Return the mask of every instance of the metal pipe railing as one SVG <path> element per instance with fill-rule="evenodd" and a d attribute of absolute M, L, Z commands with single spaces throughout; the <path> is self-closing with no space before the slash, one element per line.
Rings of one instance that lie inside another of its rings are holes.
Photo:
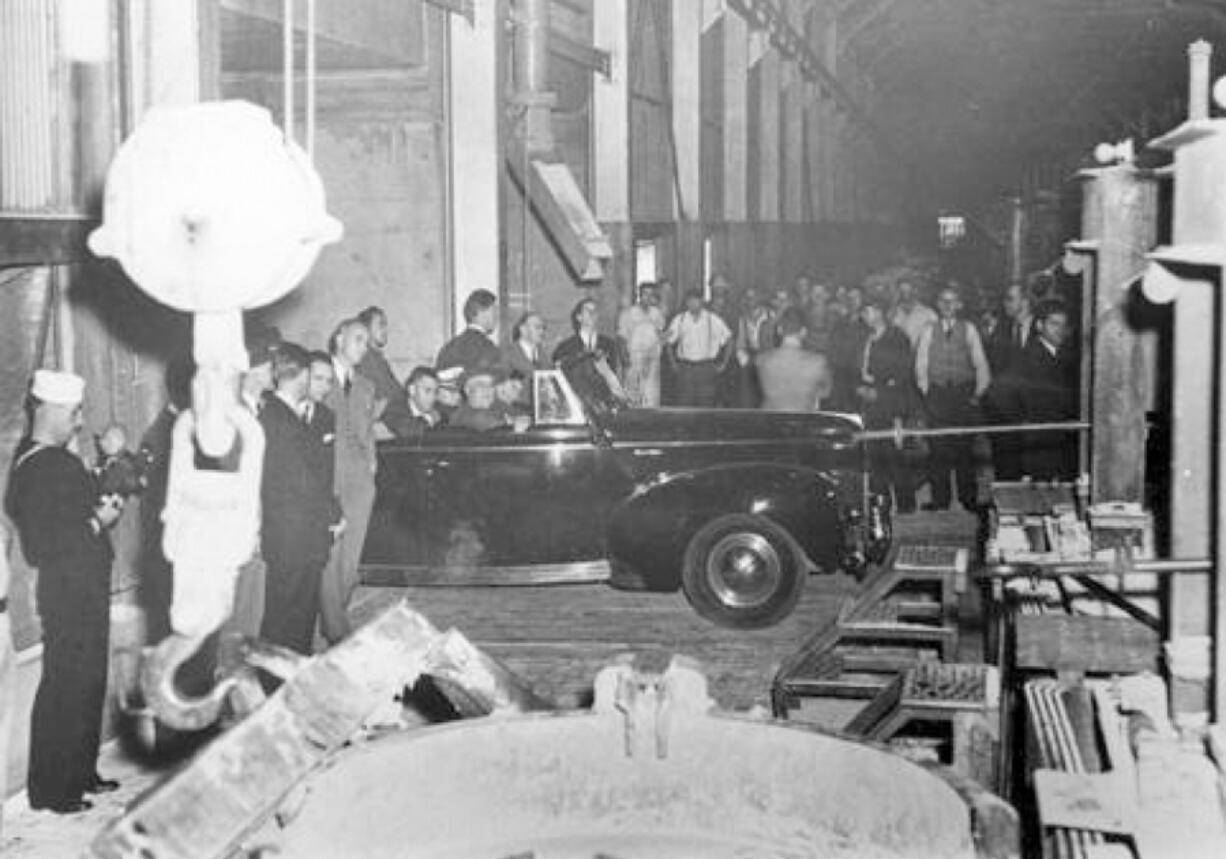
<path fill-rule="evenodd" d="M 917 437 L 940 437 L 987 434 L 1005 434 L 1031 432 L 1078 432 L 1090 429 L 1090 423 L 1085 421 L 1064 421 L 1012 424 L 998 424 L 931 428 L 905 427 L 871 430 L 863 430 L 860 434 L 860 438 L 866 441 L 881 440 L 894 440 L 900 442 L 906 438 Z"/>

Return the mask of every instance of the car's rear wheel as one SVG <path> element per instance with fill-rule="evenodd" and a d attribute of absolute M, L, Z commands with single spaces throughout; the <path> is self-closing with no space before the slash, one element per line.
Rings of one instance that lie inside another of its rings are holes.
<path fill-rule="evenodd" d="M 785 618 L 796 606 L 805 582 L 803 567 L 791 540 L 779 526 L 764 518 L 745 514 L 729 514 L 709 522 L 697 531 L 688 544 L 683 561 L 682 588 L 691 604 L 700 615 L 722 626 L 736 628 L 754 628 L 770 626 Z"/>

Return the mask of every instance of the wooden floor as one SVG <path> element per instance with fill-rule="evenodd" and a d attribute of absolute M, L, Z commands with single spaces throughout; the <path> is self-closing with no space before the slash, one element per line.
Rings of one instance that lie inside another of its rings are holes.
<path fill-rule="evenodd" d="M 441 629 L 454 627 L 531 684 L 537 692 L 563 708 L 586 706 L 595 672 L 622 654 L 632 654 L 646 667 L 663 667 L 674 653 L 698 659 L 708 676 L 713 697 L 724 709 L 746 709 L 756 705 L 769 707 L 770 681 L 781 661 L 795 651 L 807 637 L 833 620 L 843 600 L 853 592 L 855 582 L 847 576 L 814 576 L 809 580 L 796 611 L 776 627 L 759 630 L 726 630 L 696 615 L 681 594 L 653 594 L 616 591 L 603 584 L 523 588 L 441 588 L 373 589 L 359 591 L 353 611 L 359 623 L 393 601 L 404 599 Z"/>
<path fill-rule="evenodd" d="M 358 592 L 351 612 L 360 623 L 394 600 L 404 599 L 441 629 L 454 627 L 533 685 L 537 692 L 564 708 L 588 705 L 593 675 L 620 654 L 630 653 L 650 667 L 663 667 L 674 653 L 698 659 L 707 674 L 712 694 L 720 708 L 736 710 L 770 706 L 770 685 L 778 666 L 810 637 L 833 621 L 843 601 L 855 593 L 856 582 L 849 576 L 810 576 L 796 611 L 777 626 L 760 630 L 725 630 L 698 616 L 681 595 L 621 592 L 602 584 L 564 586 L 497 588 L 426 588 L 364 589 Z M 896 535 L 901 539 L 939 539 L 969 546 L 975 537 L 974 517 L 961 513 L 908 516 L 899 522 Z"/>

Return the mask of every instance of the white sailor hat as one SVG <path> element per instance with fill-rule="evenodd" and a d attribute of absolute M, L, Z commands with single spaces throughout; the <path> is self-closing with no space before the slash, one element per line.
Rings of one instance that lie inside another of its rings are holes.
<path fill-rule="evenodd" d="M 84 379 L 77 374 L 45 369 L 40 369 L 35 371 L 31 387 L 31 394 L 42 402 L 54 404 L 75 406 L 82 402 L 85 384 Z"/>

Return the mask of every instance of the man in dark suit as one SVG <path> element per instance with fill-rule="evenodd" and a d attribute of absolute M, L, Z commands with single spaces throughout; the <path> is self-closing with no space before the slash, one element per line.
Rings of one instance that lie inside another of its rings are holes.
<path fill-rule="evenodd" d="M 324 475 L 329 486 L 334 486 L 336 426 L 335 415 L 325 402 L 332 392 L 336 379 L 331 357 L 327 352 L 320 350 L 309 353 L 310 364 L 308 372 L 307 392 L 302 407 L 303 420 L 320 443 L 317 450 L 319 457 L 318 471 Z"/>
<path fill-rule="evenodd" d="M 440 349 L 435 365 L 439 372 L 458 367 L 465 373 L 479 369 L 488 370 L 501 362 L 501 351 L 492 338 L 497 322 L 497 297 L 488 290 L 478 289 L 468 296 L 463 311 L 467 326 L 465 330 L 451 339 Z"/>
<path fill-rule="evenodd" d="M 335 531 L 340 523 L 340 510 L 327 475 L 320 470 L 322 441 L 307 424 L 302 409 L 307 400 L 310 354 L 296 344 L 284 343 L 274 359 L 274 394 L 267 398 L 259 419 L 266 437 L 261 493 L 262 515 L 261 548 L 267 567 L 265 609 L 260 638 L 310 655 L 319 609 L 319 587 Z"/>
<path fill-rule="evenodd" d="M 612 372 L 620 378 L 623 363 L 620 346 L 615 339 L 598 332 L 599 315 L 598 306 L 595 300 L 589 297 L 580 300 L 573 308 L 570 317 L 574 335 L 560 342 L 554 350 L 552 358 L 555 364 L 565 364 L 584 354 L 591 354 L 604 361 Z"/>
<path fill-rule="evenodd" d="M 1024 419 L 1020 402 L 1021 369 L 1022 359 L 1027 347 L 1034 338 L 1035 319 L 1031 307 L 1030 293 L 1022 283 L 1012 283 L 1006 289 L 1003 301 L 1003 318 L 985 341 L 985 348 L 992 375 L 992 383 L 984 401 L 989 420 L 1000 423 L 1014 423 Z M 1018 480 L 1022 475 L 1022 460 L 1023 438 L 1017 435 L 1000 434 L 992 439 L 995 478 L 1003 480 Z"/>
<path fill-rule="evenodd" d="M 1067 307 L 1060 301 L 1046 301 L 1037 309 L 1034 333 L 1029 339 L 1018 365 L 1018 384 L 1021 413 L 1027 423 L 1076 420 L 1078 413 L 1077 367 L 1067 346 L 1071 331 Z M 1070 480 L 1076 478 L 1077 462 L 1077 434 L 1070 432 L 1035 432 L 1026 435 L 1022 452 L 1022 469 L 1025 474 L 1037 480 L 1063 479 Z"/>
<path fill-rule="evenodd" d="M 910 341 L 902 330 L 889 323 L 888 306 L 883 299 L 875 298 L 866 301 L 861 310 L 861 319 L 868 332 L 859 364 L 860 373 L 855 391 L 867 429 L 893 429 L 918 413 L 918 393 L 915 388 Z M 889 497 L 892 488 L 899 513 L 910 513 L 915 511 L 915 480 L 900 448 L 892 441 L 875 441 L 870 444 L 871 475 L 870 479 L 873 490 Z"/>

